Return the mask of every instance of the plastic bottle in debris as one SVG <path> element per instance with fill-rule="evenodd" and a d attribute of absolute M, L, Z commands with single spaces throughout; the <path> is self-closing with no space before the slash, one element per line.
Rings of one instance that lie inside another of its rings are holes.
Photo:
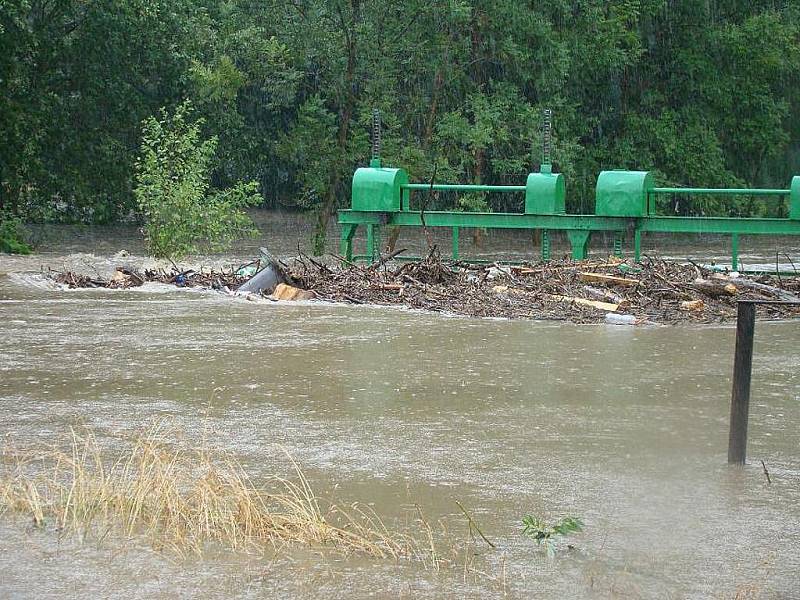
<path fill-rule="evenodd" d="M 608 312 L 605 317 L 605 321 L 607 324 L 624 325 L 636 325 L 637 319 L 632 315 L 627 315 Z"/>

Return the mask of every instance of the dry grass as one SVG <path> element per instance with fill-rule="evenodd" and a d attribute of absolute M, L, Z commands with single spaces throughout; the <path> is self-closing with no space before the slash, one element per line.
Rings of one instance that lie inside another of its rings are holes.
<path fill-rule="evenodd" d="M 36 527 L 52 527 L 61 534 L 104 537 L 108 535 L 147 536 L 156 547 L 181 553 L 201 552 L 209 543 L 243 551 L 262 551 L 295 545 L 384 558 L 419 557 L 414 540 L 405 534 L 389 532 L 377 516 L 355 505 L 344 508 L 319 500 L 295 461 L 293 478 L 272 477 L 258 488 L 238 462 L 203 449 L 181 451 L 168 442 L 174 432 L 160 424 L 146 431 L 112 459 L 91 434 L 72 433 L 69 449 L 55 449 L 39 452 L 4 450 L 0 480 L 0 511 L 30 516 Z"/>

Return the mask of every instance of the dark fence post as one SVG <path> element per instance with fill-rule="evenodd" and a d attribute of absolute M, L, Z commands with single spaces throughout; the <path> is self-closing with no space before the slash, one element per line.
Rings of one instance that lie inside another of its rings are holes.
<path fill-rule="evenodd" d="M 754 302 L 740 301 L 738 305 L 735 353 L 730 413 L 730 423 L 728 453 L 728 464 L 745 464 L 752 364 L 754 330 L 755 322 L 755 306 Z"/>

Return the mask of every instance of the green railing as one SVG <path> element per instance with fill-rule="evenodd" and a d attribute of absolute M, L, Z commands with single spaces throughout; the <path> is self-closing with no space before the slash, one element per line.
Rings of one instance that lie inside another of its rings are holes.
<path fill-rule="evenodd" d="M 791 189 L 746 189 L 724 188 L 674 188 L 666 187 L 658 188 L 649 189 L 649 194 L 674 194 L 711 195 L 736 195 L 759 196 L 787 196 L 791 194 Z"/>
<path fill-rule="evenodd" d="M 783 198 L 791 195 L 791 189 L 767 189 L 727 188 L 691 188 L 669 187 L 656 187 L 648 191 L 647 196 L 647 215 L 654 215 L 656 211 L 654 203 L 656 195 L 680 195 L 699 196 L 703 195 L 720 196 L 757 196 L 762 197 L 769 196 Z"/>
<path fill-rule="evenodd" d="M 526 192 L 526 186 L 522 185 L 488 185 L 466 184 L 436 184 L 410 183 L 400 185 L 400 189 L 407 190 L 454 191 L 477 192 Z"/>

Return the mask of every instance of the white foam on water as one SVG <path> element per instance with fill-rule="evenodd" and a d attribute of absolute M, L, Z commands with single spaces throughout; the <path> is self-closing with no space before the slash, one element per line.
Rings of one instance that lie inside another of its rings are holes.
<path fill-rule="evenodd" d="M 7 280 L 13 284 L 22 287 L 46 290 L 59 290 L 67 287 L 62 285 L 50 279 L 41 273 L 33 273 L 13 272 L 7 274 Z"/>

